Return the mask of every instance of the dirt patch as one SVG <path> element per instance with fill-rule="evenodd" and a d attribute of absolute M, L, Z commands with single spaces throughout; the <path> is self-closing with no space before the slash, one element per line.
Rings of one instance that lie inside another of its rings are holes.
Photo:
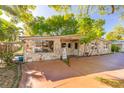
<path fill-rule="evenodd" d="M 13 66 L 7 66 L 3 68 L 0 68 L 0 87 L 4 88 L 8 88 L 12 87 L 14 82 L 15 82 L 17 75 L 17 71 L 18 65 L 16 64 L 11 65 Z"/>

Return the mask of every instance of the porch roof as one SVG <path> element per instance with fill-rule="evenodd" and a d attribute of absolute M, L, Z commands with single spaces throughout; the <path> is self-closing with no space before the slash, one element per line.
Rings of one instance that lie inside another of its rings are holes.
<path fill-rule="evenodd" d="M 51 40 L 60 39 L 62 41 L 78 41 L 80 39 L 80 35 L 65 35 L 61 36 L 23 36 L 19 37 L 21 41 L 22 40 L 40 40 L 38 39 L 47 40 Z M 111 41 L 106 40 L 102 38 L 98 39 L 99 40 L 105 42 L 111 43 Z"/>
<path fill-rule="evenodd" d="M 80 36 L 78 35 L 66 35 L 62 36 L 22 36 L 21 35 L 20 40 L 29 40 L 42 39 L 54 39 L 67 40 L 79 40 L 80 38 Z"/>

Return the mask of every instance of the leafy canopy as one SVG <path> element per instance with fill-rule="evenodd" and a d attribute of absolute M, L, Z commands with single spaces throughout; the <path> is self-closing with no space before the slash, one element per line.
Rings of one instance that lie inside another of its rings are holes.
<path fill-rule="evenodd" d="M 0 21 L 0 40 L 3 41 L 12 41 L 16 40 L 17 36 L 18 36 L 19 32 L 18 28 L 15 26 L 16 24 L 21 22 L 22 23 L 25 25 L 25 28 L 29 28 L 27 24 L 34 19 L 33 15 L 32 14 L 32 10 L 36 9 L 35 8 L 35 6 L 31 5 L 0 5 L 0 15 L 4 14 L 8 16 L 10 18 L 10 22 L 6 21 L 6 20 L 1 18 Z"/>
<path fill-rule="evenodd" d="M 107 36 L 106 34 L 106 39 L 109 40 L 124 40 L 124 27 L 122 26 L 117 26 L 110 32 L 108 32 Z"/>
<path fill-rule="evenodd" d="M 12 41 L 16 40 L 19 33 L 18 30 L 21 29 L 17 27 L 12 23 L 7 21 L 1 18 L 0 19 L 0 41 Z"/>
<path fill-rule="evenodd" d="M 31 21 L 29 25 L 32 29 L 31 34 L 34 35 L 65 35 L 72 34 L 76 34 L 77 30 L 78 30 L 77 27 L 78 22 L 77 21 L 73 14 L 68 14 L 68 16 L 66 15 L 55 15 L 50 17 L 46 19 L 43 17 L 39 17 L 35 18 L 32 22 Z"/>
<path fill-rule="evenodd" d="M 46 19 L 43 17 L 39 17 L 35 18 L 35 20 L 30 23 L 30 27 L 32 28 L 31 34 L 34 35 L 64 35 L 77 34 L 81 35 L 82 39 L 81 37 L 81 43 L 87 43 L 97 38 L 101 38 L 101 37 L 104 33 L 103 25 L 105 24 L 105 21 L 101 19 L 96 19 L 98 20 L 92 19 L 89 17 L 83 17 L 78 19 L 72 14 L 67 14 L 65 15 L 55 15 L 50 17 Z"/>
<path fill-rule="evenodd" d="M 16 22 L 16 23 L 21 21 L 22 22 L 26 22 L 26 23 L 32 20 L 33 19 L 32 10 L 33 10 L 37 7 L 36 6 L 30 5 L 0 5 L 0 14 L 4 13 L 11 18 L 11 21 Z"/>
<path fill-rule="evenodd" d="M 69 12 L 73 13 L 73 8 L 75 11 L 75 8 L 77 12 L 78 11 L 76 14 L 76 15 L 86 17 L 84 16 L 89 16 L 93 14 L 97 14 L 95 13 L 102 15 L 108 15 L 116 13 L 118 13 L 121 18 L 124 18 L 124 6 L 123 5 L 119 6 L 121 5 L 79 5 L 75 6 L 69 5 L 61 5 L 53 6 L 55 5 L 50 5 L 48 6 L 58 12 L 67 13 L 71 13 Z"/>
<path fill-rule="evenodd" d="M 101 36 L 104 35 L 104 30 L 103 26 L 105 23 L 105 21 L 100 19 L 94 20 L 96 19 L 92 19 L 88 17 L 80 19 L 79 20 L 79 29 L 78 34 L 80 34 L 82 36 L 80 41 L 82 42 L 80 43 L 88 43 L 95 39 L 103 37 Z"/>

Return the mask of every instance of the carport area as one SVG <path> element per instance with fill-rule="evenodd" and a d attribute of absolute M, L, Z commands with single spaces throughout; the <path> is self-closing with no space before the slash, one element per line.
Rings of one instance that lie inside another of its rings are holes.
<path fill-rule="evenodd" d="M 117 53 L 115 54 L 111 54 L 99 56 L 85 57 L 76 57 L 70 58 L 70 63 L 71 67 L 69 67 L 63 62 L 59 60 L 53 60 L 49 61 L 37 62 L 24 63 L 22 66 L 22 77 L 20 82 L 19 87 L 23 87 L 42 88 L 95 88 L 112 87 L 100 82 L 95 79 L 97 77 L 104 77 L 112 79 L 124 79 L 124 53 Z"/>

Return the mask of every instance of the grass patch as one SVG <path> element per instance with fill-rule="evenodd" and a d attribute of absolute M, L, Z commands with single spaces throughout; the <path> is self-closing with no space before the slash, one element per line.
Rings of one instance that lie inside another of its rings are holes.
<path fill-rule="evenodd" d="M 101 82 L 114 88 L 124 88 L 124 80 L 116 80 L 108 79 L 101 77 L 96 77 L 96 81 L 97 80 Z"/>

